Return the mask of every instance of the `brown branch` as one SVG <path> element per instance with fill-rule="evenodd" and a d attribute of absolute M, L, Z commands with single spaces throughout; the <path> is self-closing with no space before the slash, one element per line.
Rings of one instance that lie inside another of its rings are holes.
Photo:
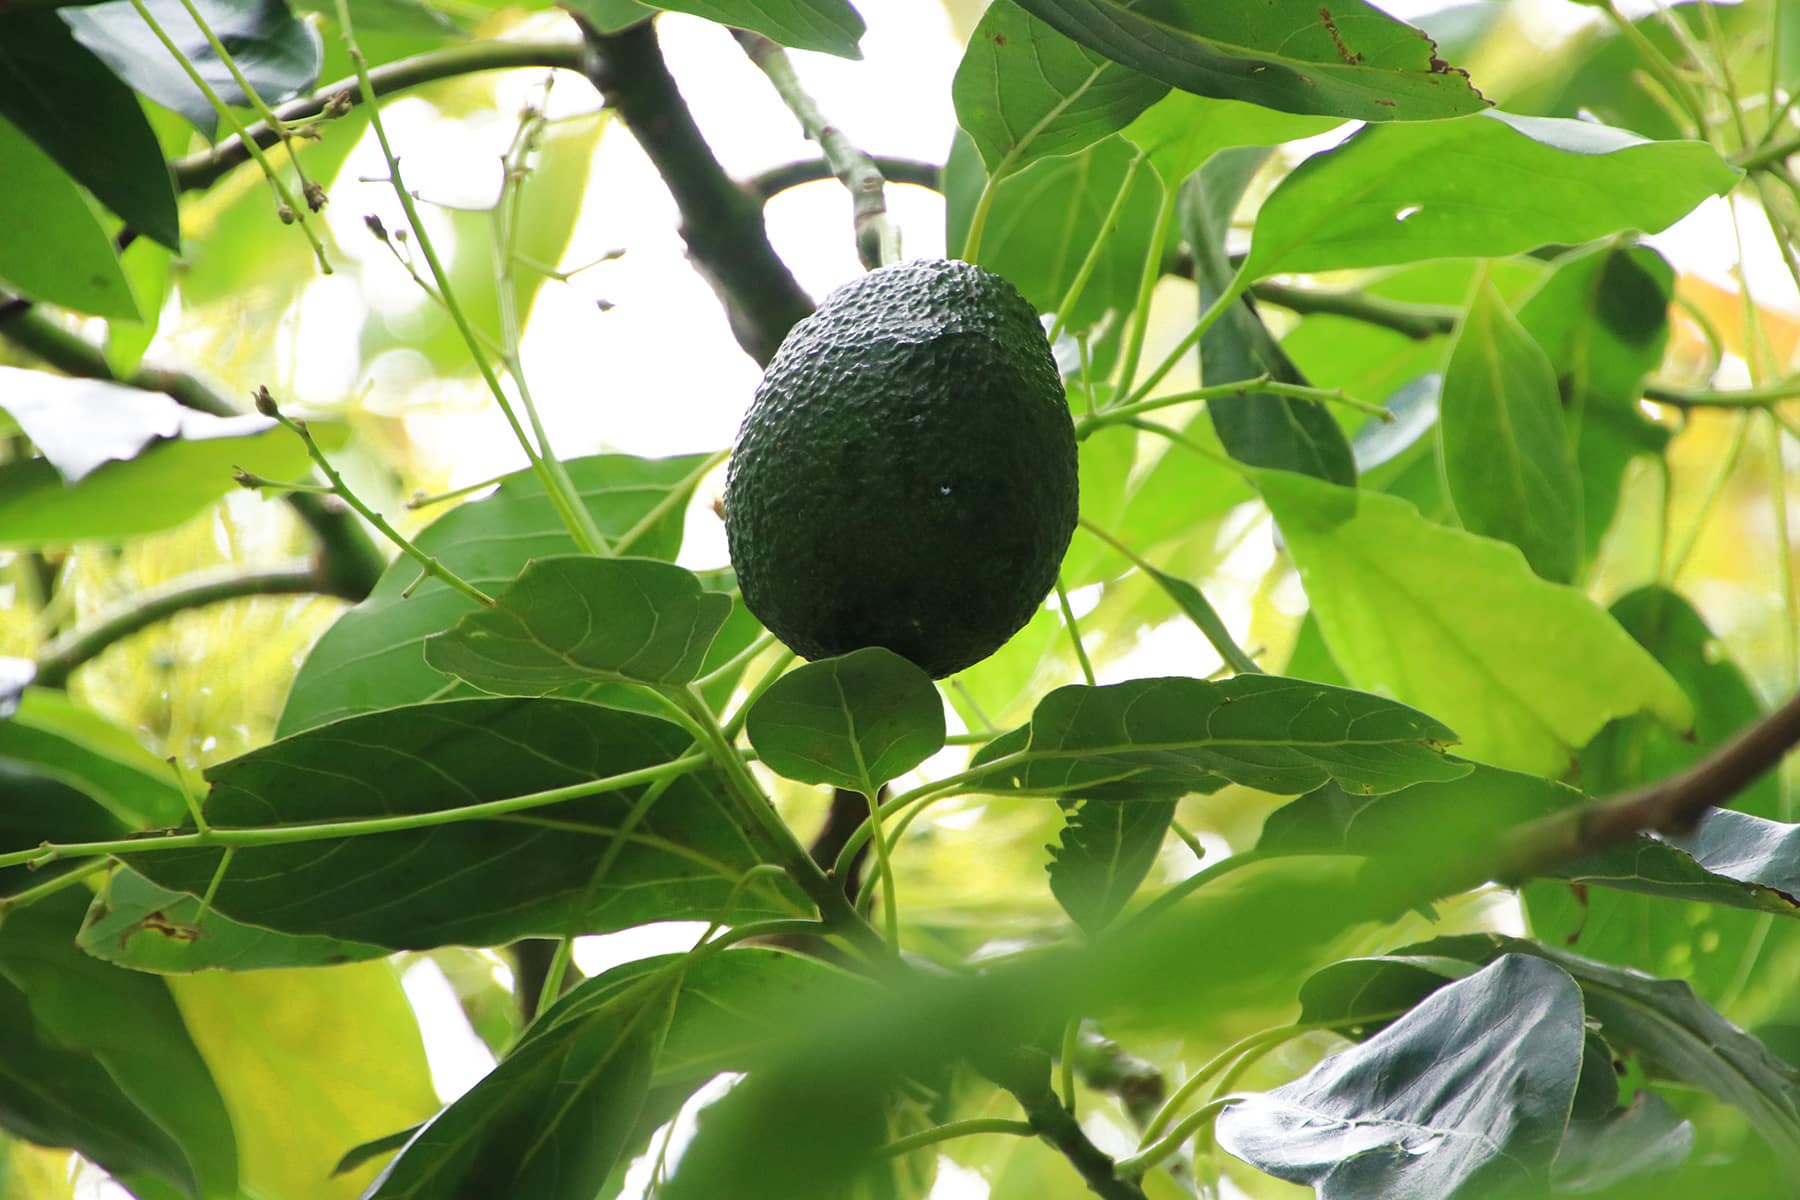
<path fill-rule="evenodd" d="M 751 357 L 765 366 L 791 326 L 812 311 L 812 302 L 768 242 L 760 196 L 728 177 L 701 134 L 662 57 L 653 24 L 647 22 L 616 34 L 603 34 L 577 16 L 591 53 L 587 73 L 608 104 L 625 123 L 658 170 L 677 205 L 690 259 L 724 303 L 736 340 Z"/>
<path fill-rule="evenodd" d="M 826 160 L 820 158 L 795 161 L 766 170 L 748 179 L 745 185 L 765 202 L 784 191 L 808 183 L 835 179 L 834 169 Z M 914 185 L 940 191 L 942 167 L 935 163 L 914 159 L 871 154 L 870 160 L 888 182 Z"/>
<path fill-rule="evenodd" d="M 181 612 L 227 600 L 254 596 L 328 593 L 329 583 L 316 566 L 293 566 L 252 571 L 227 570 L 200 572 L 175 580 L 167 586 L 131 597 L 129 601 L 101 615 L 92 625 L 61 637 L 36 661 L 35 683 L 44 687 L 63 687 L 72 671 L 94 658 L 116 642 Z"/>
<path fill-rule="evenodd" d="M 447 78 L 494 70 L 536 67 L 582 71 L 587 55 L 583 44 L 565 39 L 512 41 L 488 40 L 422 54 L 372 68 L 369 74 L 375 95 L 384 96 Z M 252 157 L 243 139 L 232 135 L 208 150 L 171 163 L 178 187 L 184 191 L 205 188 Z M 326 115 L 341 113 L 363 102 L 359 81 L 353 76 L 315 90 L 314 94 L 276 107 L 273 114 L 286 126 Z M 268 148 L 281 141 L 278 132 L 266 123 L 257 123 L 245 131 L 259 148 Z"/>

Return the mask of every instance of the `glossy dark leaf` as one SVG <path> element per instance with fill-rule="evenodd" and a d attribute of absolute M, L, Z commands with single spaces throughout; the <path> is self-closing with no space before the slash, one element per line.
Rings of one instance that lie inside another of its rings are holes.
<path fill-rule="evenodd" d="M 1062 801 L 1066 821 L 1047 867 L 1051 891 L 1063 908 L 1076 923 L 1091 933 L 1104 927 L 1116 917 L 1148 874 L 1175 814 L 1174 799 L 1135 800 L 1094 798 Z"/>
<path fill-rule="evenodd" d="M 87 900 L 79 889 L 58 893 L 8 915 L 0 931 L 0 1007 L 8 1035 L 0 1040 L 0 1124 L 34 1142 L 74 1148 L 118 1175 L 147 1173 L 189 1197 L 236 1195 L 238 1163 L 231 1121 L 218 1090 L 164 981 L 111 966 L 83 955 L 72 941 Z"/>
<path fill-rule="evenodd" d="M 1575 244 L 1622 230 L 1660 231 L 1710 196 L 1730 189 L 1740 173 L 1703 142 L 1648 142 L 1624 131 L 1579 121 L 1529 117 L 1491 111 L 1461 121 L 1370 126 L 1338 146 L 1307 159 L 1276 189 L 1259 212 L 1247 269 L 1252 276 L 1416 262 L 1425 259 L 1516 254 L 1550 244 Z"/>
<path fill-rule="evenodd" d="M 1279 0 L 1253 5 L 1220 5 L 1201 0 L 1174 0 L 1147 8 L 1121 0 L 1021 0 L 1022 6 L 1071 37 L 1121 63 L 1180 88 L 1204 95 L 1243 100 L 1280 110 L 1376 121 L 1415 120 L 1454 116 L 1479 110 L 1485 102 L 1463 73 L 1442 63 L 1426 35 L 1359 0 L 1345 0 L 1326 10 L 1308 0 Z"/>
<path fill-rule="evenodd" d="M 1718 1099 L 1740 1109 L 1789 1172 L 1800 1168 L 1800 1073 L 1698 998 L 1686 983 L 1653 977 L 1629 968 L 1611 966 L 1538 943 L 1494 934 L 1442 938 L 1403 949 L 1402 954 L 1452 957 L 1483 964 L 1503 955 L 1529 954 L 1548 959 L 1572 975 L 1582 988 L 1588 1017 L 1612 1046 L 1637 1050 L 1651 1075 L 1709 1091 Z"/>
<path fill-rule="evenodd" d="M 402 596 L 420 575 L 415 563 L 402 557 L 389 566 L 368 598 L 340 618 L 310 652 L 292 687 L 277 732 L 287 735 L 340 717 L 447 696 L 478 695 L 466 684 L 447 688 L 444 676 L 426 664 L 422 645 L 428 637 L 448 629 L 474 607 L 471 601 L 435 580 L 426 579 L 408 596 Z M 492 495 L 454 508 L 418 534 L 414 541 L 460 576 L 492 594 L 512 580 L 534 559 L 569 554 L 577 550 L 534 473 L 525 470 L 508 476 Z M 706 459 L 698 455 L 658 460 L 604 454 L 566 463 L 568 472 L 600 530 L 619 553 L 671 559 L 679 548 L 684 508 Z M 620 540 L 633 530 L 639 531 L 629 544 Z"/>
<path fill-rule="evenodd" d="M 425 660 L 431 667 L 493 694 L 542 695 L 566 686 L 606 678 L 653 683 L 686 683 L 696 675 L 718 630 L 732 610 L 730 596 L 704 590 L 698 577 L 675 565 L 651 559 L 561 556 L 533 560 L 512 584 L 499 593 L 492 608 L 470 611 L 446 632 L 426 639 Z"/>
<path fill-rule="evenodd" d="M 1039 704 L 1029 725 L 989 744 L 974 761 L 998 764 L 975 784 L 983 789 L 1048 794 L 1151 796 L 1215 791 L 1229 782 L 1278 794 L 1304 792 L 1333 777 L 1354 790 L 1383 793 L 1424 780 L 1454 779 L 1470 769 L 1442 752 L 1456 734 L 1423 713 L 1372 695 L 1269 675 L 1240 675 L 1217 683 L 1189 678 L 1145 679 L 1100 687 L 1068 686 L 1052 691 Z"/>
<path fill-rule="evenodd" d="M 1373 1038 L 1327 1059 L 1299 1080 L 1232 1105 L 1219 1116 L 1215 1132 L 1221 1148 L 1282 1179 L 1313 1186 L 1321 1200 L 1400 1194 L 1425 1200 L 1461 1195 L 1506 1196 L 1541 1193 L 1564 1132 L 1578 1077 L 1584 1033 L 1581 991 L 1565 972 L 1541 958 L 1508 954 L 1466 979 L 1441 988 Z"/>
<path fill-rule="evenodd" d="M 971 36 L 951 89 L 959 126 L 970 135 L 991 177 L 1002 178 L 1040 159 L 1079 151 L 1122 128 L 1169 91 L 1167 86 L 1100 56 L 1025 11 L 1013 0 L 993 0 Z"/>
<path fill-rule="evenodd" d="M 179 224 L 174 188 L 158 142 L 133 93 L 98 57 L 79 44 L 59 12 L 9 14 L 0 41 L 0 116 L 19 128 L 75 179 L 130 226 L 173 250 L 179 248 Z"/>
<path fill-rule="evenodd" d="M 642 8 L 689 13 L 724 25 L 752 30 L 790 48 L 818 51 L 856 60 L 861 57 L 858 44 L 866 26 L 847 0 L 642 0 Z M 614 31 L 634 22 L 629 10 L 617 0 L 577 0 L 568 7 L 585 16 L 591 8 L 600 28 Z"/>
<path fill-rule="evenodd" d="M 0 278 L 8 292 L 92 315 L 129 321 L 141 315 L 112 238 L 102 222 L 100 212 L 59 164 L 13 124 L 0 115 L 0 174 L 8 183 L 0 192 Z"/>
<path fill-rule="evenodd" d="M 778 883 L 735 889 L 744 872 L 761 861 L 712 771 L 695 771 L 673 781 L 640 815 L 604 877 L 595 878 L 609 846 L 645 796 L 644 784 L 521 812 L 381 834 L 238 849 L 213 894 L 213 907 L 234 920 L 294 934 L 318 935 L 397 948 L 494 944 L 525 936 L 561 936 L 573 927 L 597 933 L 655 920 L 712 919 L 732 901 L 737 918 L 793 914 L 791 894 Z M 211 769 L 205 815 L 214 827 L 254 827 L 436 812 L 566 787 L 667 762 L 693 749 L 691 738 L 667 721 L 575 701 L 548 699 L 474 699 L 385 710 L 311 729 Z M 218 870 L 220 850 L 198 849 L 124 856 L 133 868 L 166 888 L 204 895 Z M 320 789 L 321 771 L 334 783 Z"/>
<path fill-rule="evenodd" d="M 1233 458 L 1251 465 L 1291 470 L 1353 487 L 1357 476 L 1350 445 L 1337 421 L 1321 401 L 1254 392 L 1210 399 L 1206 408 L 1221 442 Z M 1266 148 L 1248 147 L 1219 151 L 1182 187 L 1182 234 L 1193 252 L 1199 311 L 1207 310 L 1230 285 L 1233 274 L 1226 243 L 1231 217 L 1249 181 L 1267 156 Z M 1266 375 L 1282 383 L 1303 384 L 1307 382 L 1265 327 L 1253 303 L 1247 297 L 1237 303 L 1201 337 L 1202 384 L 1209 387 Z"/>
<path fill-rule="evenodd" d="M 310 89 L 319 76 L 323 58 L 319 33 L 291 13 L 285 0 L 191 0 L 210 30 L 229 51 L 237 67 L 264 102 L 273 105 Z M 181 115 L 207 134 L 221 123 L 215 108 L 128 0 L 65 9 L 60 14 L 80 41 L 137 91 Z M 250 104 L 226 63 L 222 61 L 181 0 L 143 0 L 152 17 L 222 100 L 236 108 Z"/>
<path fill-rule="evenodd" d="M 1447 492 L 1465 529 L 1518 546 L 1537 575 L 1555 582 L 1571 583 L 1582 559 L 1581 485 L 1551 363 L 1492 286 L 1483 280 L 1459 326 L 1445 368 L 1439 405 L 1440 446 Z"/>
<path fill-rule="evenodd" d="M 943 700 L 927 675 L 912 663 L 881 647 L 870 647 L 842 656 L 805 664 L 783 675 L 752 706 L 744 728 L 759 757 L 771 770 L 801 782 L 845 788 L 873 797 L 886 782 L 915 767 L 943 747 L 946 734 Z"/>

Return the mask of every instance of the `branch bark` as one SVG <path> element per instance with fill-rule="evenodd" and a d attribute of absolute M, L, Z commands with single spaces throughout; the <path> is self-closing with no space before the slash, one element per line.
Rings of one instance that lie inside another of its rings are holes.
<path fill-rule="evenodd" d="M 747 180 L 745 184 L 765 202 L 784 191 L 808 183 L 836 178 L 832 165 L 823 158 L 796 161 L 769 169 Z M 871 154 L 870 160 L 887 182 L 914 185 L 941 192 L 942 167 L 935 163 L 914 159 Z"/>
<path fill-rule="evenodd" d="M 330 593 L 330 583 L 317 566 L 292 566 L 245 572 L 235 570 L 199 572 L 177 580 L 163 588 L 135 596 L 129 602 L 101 615 L 92 625 L 61 637 L 37 660 L 35 682 L 41 686 L 63 688 L 73 670 L 94 658 L 114 643 L 181 612 L 227 600 L 255 596 Z"/>
<path fill-rule="evenodd" d="M 720 298 L 740 346 L 761 365 L 767 363 L 792 325 L 810 313 L 814 305 L 768 241 L 760 196 L 730 179 L 706 143 L 663 60 L 653 23 L 647 22 L 616 34 L 603 34 L 577 16 L 590 52 L 587 73 L 609 106 L 620 116 L 658 170 L 677 205 L 690 259 Z"/>

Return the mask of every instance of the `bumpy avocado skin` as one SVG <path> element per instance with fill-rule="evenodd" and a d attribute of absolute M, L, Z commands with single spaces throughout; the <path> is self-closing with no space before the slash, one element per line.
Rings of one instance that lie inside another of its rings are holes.
<path fill-rule="evenodd" d="M 794 327 L 767 368 L 739 434 L 727 477 L 726 522 L 730 551 L 746 605 L 783 642 L 809 660 L 882 645 L 940 678 L 989 656 L 1028 621 L 1051 587 L 1077 520 L 1077 444 L 1060 377 L 1033 308 L 1005 279 L 970 264 L 936 259 L 880 268 L 833 292 L 815 313 Z"/>

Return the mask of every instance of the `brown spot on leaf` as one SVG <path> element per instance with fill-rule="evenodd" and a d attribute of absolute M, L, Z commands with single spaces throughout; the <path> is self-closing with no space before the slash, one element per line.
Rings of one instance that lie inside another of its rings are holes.
<path fill-rule="evenodd" d="M 994 44 L 998 47 L 1004 47 L 1007 43 L 1005 34 L 994 34 Z"/>
<path fill-rule="evenodd" d="M 1342 37 L 1328 8 L 1320 5 L 1318 13 L 1324 28 L 1330 37 L 1343 63 L 1352 66 L 1359 64 L 1363 59 L 1363 54 L 1353 53 L 1347 46 Z"/>

